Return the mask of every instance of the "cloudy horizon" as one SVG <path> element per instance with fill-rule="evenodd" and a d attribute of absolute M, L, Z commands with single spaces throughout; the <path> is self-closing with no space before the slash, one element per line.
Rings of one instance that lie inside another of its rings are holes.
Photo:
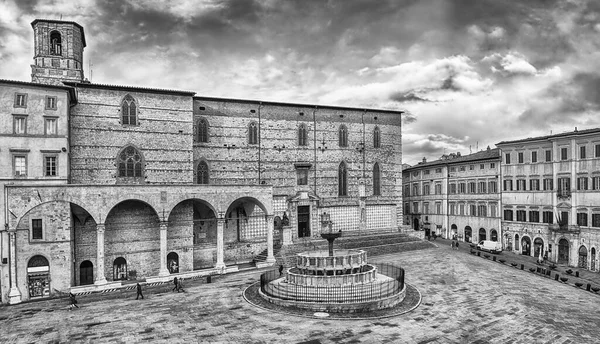
<path fill-rule="evenodd" d="M 161 1 L 28 1 L 0 0 L 0 78 L 30 81 L 33 52 L 33 34 L 30 24 L 35 18 L 74 21 L 84 26 L 87 44 L 84 53 L 84 75 L 96 83 L 188 90 L 203 96 L 403 110 L 403 162 L 413 165 L 425 157 L 429 160 L 438 159 L 442 154 L 460 151 L 463 155 L 490 147 L 501 141 L 599 127 L 600 99 L 600 3 L 589 0 L 532 0 L 525 2 L 502 0 L 416 0 L 382 1 L 360 0 L 247 1 L 243 0 Z"/>

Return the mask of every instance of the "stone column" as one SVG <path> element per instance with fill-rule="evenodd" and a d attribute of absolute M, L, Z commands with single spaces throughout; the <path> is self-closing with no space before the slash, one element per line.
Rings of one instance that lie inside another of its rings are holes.
<path fill-rule="evenodd" d="M 170 273 L 167 267 L 167 234 L 168 222 L 160 222 L 160 265 L 159 276 L 163 277 L 169 275 Z"/>
<path fill-rule="evenodd" d="M 225 219 L 223 218 L 218 218 L 217 221 L 217 261 L 215 267 L 215 268 L 219 269 L 223 269 L 225 268 L 224 257 L 224 236 L 223 231 L 224 233 Z"/>
<path fill-rule="evenodd" d="M 272 215 L 266 215 L 265 218 L 267 222 L 267 253 L 268 251 L 266 262 L 272 264 L 276 262 L 274 255 L 273 245 L 273 241 L 274 221 L 273 223 L 274 216 Z"/>
<path fill-rule="evenodd" d="M 106 284 L 107 282 L 105 276 L 105 253 L 104 251 L 105 247 L 104 243 L 105 231 L 105 224 L 96 224 L 97 236 L 97 247 L 96 272 L 96 276 L 94 284 L 99 285 Z"/>
<path fill-rule="evenodd" d="M 11 304 L 17 304 L 21 302 L 21 294 L 18 288 L 17 284 L 16 271 L 17 267 L 16 260 L 16 234 L 15 230 L 11 230 L 8 232 L 9 238 L 9 244 L 10 276 L 10 288 L 8 296 L 9 300 L 7 301 Z"/>

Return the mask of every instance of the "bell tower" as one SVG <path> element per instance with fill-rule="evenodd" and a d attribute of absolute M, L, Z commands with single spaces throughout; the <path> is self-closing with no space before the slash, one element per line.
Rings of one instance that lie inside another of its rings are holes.
<path fill-rule="evenodd" d="M 86 45 L 83 27 L 75 22 L 52 20 L 36 19 L 31 24 L 34 31 L 34 63 L 31 65 L 32 69 L 32 82 L 44 84 L 62 85 L 63 81 L 83 82 L 83 50 Z"/>

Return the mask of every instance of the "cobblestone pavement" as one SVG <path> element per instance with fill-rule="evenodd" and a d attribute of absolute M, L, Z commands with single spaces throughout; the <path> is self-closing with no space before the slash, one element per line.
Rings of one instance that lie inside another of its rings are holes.
<path fill-rule="evenodd" d="M 145 300 L 135 300 L 135 291 L 131 291 L 79 297 L 81 309 L 68 311 L 66 299 L 36 302 L 0 307 L 0 343 L 134 343 L 138 342 L 175 343 L 445 343 L 598 343 L 600 336 L 600 296 L 535 274 L 460 251 L 452 251 L 446 241 L 437 240 L 437 248 L 402 253 L 369 259 L 400 264 L 406 268 L 407 282 L 417 287 L 423 295 L 422 303 L 417 309 L 404 315 L 372 320 L 332 320 L 305 318 L 271 312 L 254 307 L 243 300 L 242 291 L 259 278 L 260 272 L 256 270 L 218 277 L 209 284 L 196 281 L 186 284 L 186 293 L 173 293 L 170 285 L 147 288 Z M 510 258 L 512 254 L 501 255 Z"/>

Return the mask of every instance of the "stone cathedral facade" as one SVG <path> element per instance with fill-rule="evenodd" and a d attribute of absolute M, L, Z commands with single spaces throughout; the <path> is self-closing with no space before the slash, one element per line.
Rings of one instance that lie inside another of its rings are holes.
<path fill-rule="evenodd" d="M 195 92 L 89 83 L 83 77 L 84 27 L 71 21 L 36 20 L 31 23 L 34 31 L 34 54 L 31 82 L 0 79 L 0 180 L 3 192 L 0 215 L 4 227 L 1 233 L 0 291 L 2 302 L 15 303 L 30 299 L 47 297 L 69 290 L 99 290 L 113 288 L 132 280 L 165 281 L 178 274 L 225 273 L 236 270 L 238 264 L 254 262 L 259 255 L 267 256 L 263 264 L 274 264 L 274 247 L 319 238 L 325 213 L 333 230 L 363 233 L 398 229 L 402 222 L 401 111 L 397 111 L 231 99 L 197 96 Z"/>

